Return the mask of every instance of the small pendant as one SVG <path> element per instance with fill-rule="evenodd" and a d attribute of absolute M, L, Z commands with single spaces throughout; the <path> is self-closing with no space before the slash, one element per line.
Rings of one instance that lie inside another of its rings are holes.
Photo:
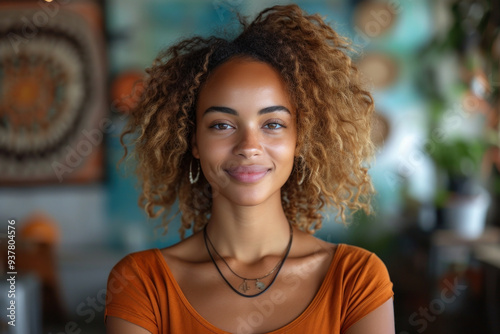
<path fill-rule="evenodd" d="M 245 294 L 249 289 L 250 291 L 250 287 L 248 285 L 246 280 L 244 280 L 244 281 L 239 287 L 239 289 L 243 291 Z"/>
<path fill-rule="evenodd" d="M 264 283 L 258 280 L 257 279 L 255 286 L 256 284 L 256 288 L 260 289 L 258 290 L 262 290 L 266 287 Z"/>

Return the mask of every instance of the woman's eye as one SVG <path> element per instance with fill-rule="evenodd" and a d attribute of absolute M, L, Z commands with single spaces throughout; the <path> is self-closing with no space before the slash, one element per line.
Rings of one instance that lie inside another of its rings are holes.
<path fill-rule="evenodd" d="M 223 123 L 218 123 L 213 125 L 209 128 L 213 128 L 217 130 L 226 130 L 230 128 L 231 126 L 229 124 Z"/>
<path fill-rule="evenodd" d="M 267 127 L 269 129 L 273 130 L 278 129 L 284 127 L 282 124 L 276 123 L 269 123 L 264 126 Z"/>

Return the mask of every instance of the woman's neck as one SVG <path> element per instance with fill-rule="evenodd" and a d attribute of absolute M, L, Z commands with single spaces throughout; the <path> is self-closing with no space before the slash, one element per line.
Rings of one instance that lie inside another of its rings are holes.
<path fill-rule="evenodd" d="M 212 214 L 207 227 L 207 232 L 212 242 L 220 254 L 225 257 L 230 257 L 242 262 L 250 264 L 257 262 L 265 256 L 281 256 L 283 253 L 289 241 L 290 235 L 290 227 L 281 205 L 281 198 L 278 205 L 271 200 L 257 206 L 247 207 L 231 205 L 228 201 L 219 200 L 214 202 L 212 208 Z"/>

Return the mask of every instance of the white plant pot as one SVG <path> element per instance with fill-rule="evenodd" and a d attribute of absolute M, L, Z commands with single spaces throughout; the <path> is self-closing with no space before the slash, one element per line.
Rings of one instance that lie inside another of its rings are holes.
<path fill-rule="evenodd" d="M 480 188 L 479 194 L 472 196 L 459 196 L 455 197 L 449 202 L 445 208 L 445 212 L 444 219 L 446 227 L 455 231 L 457 234 L 465 239 L 475 239 L 482 235 L 485 227 L 486 220 L 486 216 L 491 199 L 489 193 L 484 188 Z"/>

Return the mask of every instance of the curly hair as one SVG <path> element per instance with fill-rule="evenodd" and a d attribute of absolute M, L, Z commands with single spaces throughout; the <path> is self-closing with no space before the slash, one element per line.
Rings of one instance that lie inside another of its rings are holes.
<path fill-rule="evenodd" d="M 235 56 L 243 56 L 268 63 L 281 74 L 297 112 L 297 147 L 293 170 L 281 191 L 283 209 L 288 220 L 302 230 L 312 233 L 322 227 L 321 209 L 326 205 L 336 208 L 338 217 L 345 223 L 346 213 L 361 210 L 371 213 L 370 200 L 374 192 L 367 166 L 373 154 L 373 145 L 370 138 L 371 122 L 374 105 L 372 95 L 363 88 L 357 69 L 348 54 L 353 51 L 348 40 L 338 34 L 318 15 L 307 15 L 296 5 L 270 7 L 264 10 L 250 23 L 240 18 L 242 31 L 233 41 L 215 37 L 206 38 L 194 37 L 180 42 L 161 52 L 147 72 L 143 92 L 137 106 L 131 112 L 129 121 L 120 138 L 125 150 L 124 159 L 129 151 L 123 137 L 133 135 L 130 145 L 137 162 L 136 171 L 142 190 L 138 203 L 152 219 L 162 215 L 162 225 L 166 231 L 169 223 L 174 217 L 169 217 L 170 210 L 177 199 L 181 218 L 180 236 L 184 238 L 186 230 L 198 231 L 206 224 L 210 216 L 212 204 L 212 189 L 202 174 L 196 184 L 190 184 L 188 175 L 193 158 L 191 151 L 191 139 L 196 127 L 195 113 L 198 93 L 204 83 L 217 66 Z"/>

